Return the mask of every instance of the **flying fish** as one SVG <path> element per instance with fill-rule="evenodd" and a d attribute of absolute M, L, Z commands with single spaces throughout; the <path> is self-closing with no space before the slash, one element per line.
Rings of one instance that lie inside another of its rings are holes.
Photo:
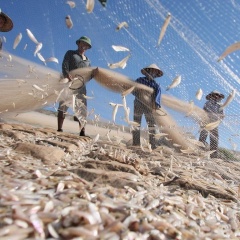
<path fill-rule="evenodd" d="M 236 93 L 236 91 L 234 88 L 229 95 L 226 100 L 220 108 L 220 110 L 222 110 L 230 104 L 234 98 Z"/>
<path fill-rule="evenodd" d="M 41 53 L 38 52 L 37 55 L 40 60 L 46 65 L 46 62 L 44 58 L 41 54 Z"/>
<path fill-rule="evenodd" d="M 16 48 L 20 42 L 22 38 L 22 33 L 19 33 L 16 37 L 14 41 L 13 48 L 13 49 L 17 49 Z"/>
<path fill-rule="evenodd" d="M 161 29 L 157 45 L 161 45 L 160 44 L 165 34 L 167 28 L 170 22 L 171 18 L 171 14 L 169 13 L 168 13 L 163 25 Z"/>
<path fill-rule="evenodd" d="M 209 123 L 206 125 L 204 127 L 205 130 L 210 131 L 214 129 L 220 124 L 221 120 L 217 120 L 217 121 Z"/>
<path fill-rule="evenodd" d="M 87 0 L 86 7 L 87 12 L 90 13 L 93 11 L 95 3 L 95 0 Z"/>
<path fill-rule="evenodd" d="M 124 28 L 122 27 L 128 28 L 128 24 L 125 20 L 124 22 L 122 22 L 116 27 L 116 31 L 118 31 L 122 28 Z"/>
<path fill-rule="evenodd" d="M 115 51 L 119 52 L 117 51 L 130 51 L 128 48 L 121 46 L 112 45 L 112 47 Z"/>
<path fill-rule="evenodd" d="M 108 64 L 108 67 L 112 69 L 119 68 L 125 69 L 124 68 L 126 67 L 128 59 L 129 59 L 131 55 L 129 55 L 120 61 L 116 63 L 110 64 Z"/>
<path fill-rule="evenodd" d="M 240 48 L 240 42 L 235 42 L 237 43 L 234 43 L 225 49 L 225 50 L 218 59 L 217 61 L 219 62 L 220 61 L 226 57 L 228 55 L 235 51 L 239 50 Z"/>
<path fill-rule="evenodd" d="M 34 54 L 35 57 L 37 53 L 41 50 L 43 45 L 41 44 L 43 43 L 38 43 L 36 46 Z"/>
<path fill-rule="evenodd" d="M 29 29 L 26 29 L 27 33 L 27 34 L 32 41 L 36 44 L 40 44 L 39 43 L 33 34 Z"/>
<path fill-rule="evenodd" d="M 68 15 L 65 17 L 65 21 L 67 28 L 71 29 L 73 27 L 73 23 L 70 15 Z"/>
<path fill-rule="evenodd" d="M 51 58 L 48 58 L 44 61 L 48 62 L 52 62 L 59 63 L 58 59 L 54 57 L 49 57 Z"/>
<path fill-rule="evenodd" d="M 167 91 L 172 88 L 174 88 L 180 84 L 181 82 L 181 75 L 180 75 L 176 77 L 175 77 L 171 84 L 166 88 L 166 92 Z"/>
<path fill-rule="evenodd" d="M 197 90 L 199 91 L 196 92 L 196 99 L 201 100 L 203 93 L 202 89 L 201 88 Z"/>
<path fill-rule="evenodd" d="M 69 8 L 75 8 L 76 5 L 74 1 L 67 1 L 66 4 L 67 4 L 71 7 Z"/>

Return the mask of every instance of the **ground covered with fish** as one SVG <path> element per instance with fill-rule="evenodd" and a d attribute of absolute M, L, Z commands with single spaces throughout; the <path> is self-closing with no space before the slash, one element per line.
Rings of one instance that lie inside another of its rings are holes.
<path fill-rule="evenodd" d="M 146 149 L 127 147 L 125 142 L 113 142 L 85 137 L 80 137 L 73 134 L 57 132 L 53 129 L 39 128 L 22 124 L 0 123 L 0 239 L 127 239 L 219 239 L 240 239 L 240 233 L 240 162 L 220 159 L 211 160 L 203 155 L 180 153 L 173 149 L 165 146 L 160 146 L 152 152 Z"/>

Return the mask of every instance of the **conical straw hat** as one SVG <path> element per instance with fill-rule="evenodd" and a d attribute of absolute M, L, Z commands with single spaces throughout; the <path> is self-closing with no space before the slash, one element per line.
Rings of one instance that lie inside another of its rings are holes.
<path fill-rule="evenodd" d="M 3 26 L 1 28 L 0 26 L 0 31 L 2 32 L 6 32 L 10 31 L 13 27 L 13 23 L 12 21 L 5 13 L 1 12 L 0 14 L 0 18 L 1 17 L 5 19 L 5 22 Z"/>
<path fill-rule="evenodd" d="M 154 69 L 158 70 L 158 73 L 156 77 L 161 77 L 163 75 L 163 71 L 155 64 L 152 64 L 148 66 L 142 69 L 141 68 L 141 73 L 144 75 L 148 75 L 148 69 Z"/>

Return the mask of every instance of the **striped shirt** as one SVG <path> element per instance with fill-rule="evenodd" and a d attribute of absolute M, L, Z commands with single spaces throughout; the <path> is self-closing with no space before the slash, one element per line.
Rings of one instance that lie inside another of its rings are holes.
<path fill-rule="evenodd" d="M 208 111 L 208 114 L 210 118 L 212 121 L 216 121 L 217 120 L 223 116 L 223 110 L 220 110 L 221 105 L 216 101 L 211 99 L 212 100 L 208 100 L 205 104 L 203 108 L 207 113 Z"/>
<path fill-rule="evenodd" d="M 161 103 L 160 105 L 161 99 L 161 88 L 159 84 L 154 80 L 150 80 L 146 77 L 140 77 L 135 81 L 138 83 L 143 84 L 149 87 L 154 89 L 153 98 L 154 96 L 155 102 L 157 107 L 161 107 Z"/>

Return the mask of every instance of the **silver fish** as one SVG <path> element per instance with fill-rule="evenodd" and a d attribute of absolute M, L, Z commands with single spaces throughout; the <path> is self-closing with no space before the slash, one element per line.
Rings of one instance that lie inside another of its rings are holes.
<path fill-rule="evenodd" d="M 20 42 L 22 38 L 22 33 L 19 33 L 16 37 L 14 41 L 13 48 L 13 49 L 17 49 L 16 48 Z"/>
<path fill-rule="evenodd" d="M 124 68 L 126 67 L 128 59 L 129 59 L 131 55 L 129 55 L 120 61 L 116 63 L 110 64 L 108 64 L 108 67 L 112 69 L 119 68 L 125 69 Z"/>
<path fill-rule="evenodd" d="M 66 4 L 67 4 L 71 7 L 69 8 L 75 8 L 76 5 L 74 1 L 67 1 Z"/>
<path fill-rule="evenodd" d="M 116 31 L 118 31 L 122 28 L 124 28 L 122 27 L 128 28 L 128 24 L 125 20 L 124 22 L 122 22 L 116 27 Z"/>
<path fill-rule="evenodd" d="M 49 57 L 51 58 L 48 58 L 44 61 L 48 62 L 52 62 L 59 63 L 58 59 L 54 57 Z"/>
<path fill-rule="evenodd" d="M 128 48 L 121 46 L 112 45 L 112 48 L 116 51 L 130 51 Z"/>
<path fill-rule="evenodd" d="M 46 62 L 44 58 L 41 54 L 41 53 L 38 52 L 37 55 L 40 60 L 46 65 Z"/>
<path fill-rule="evenodd" d="M 39 43 L 33 34 L 29 29 L 26 29 L 27 33 L 27 34 L 32 41 L 36 44 L 40 44 Z"/>
<path fill-rule="evenodd" d="M 41 44 L 43 43 L 38 43 L 35 49 L 34 55 L 35 57 L 37 53 L 41 50 L 43 45 Z"/>
<path fill-rule="evenodd" d="M 161 45 L 160 44 L 165 34 L 167 28 L 170 22 L 171 18 L 171 14 L 169 12 L 168 14 L 161 29 L 157 45 Z"/>
<path fill-rule="evenodd" d="M 239 50 L 240 48 L 240 42 L 237 42 L 233 44 L 226 48 L 225 50 L 218 59 L 217 61 L 219 62 L 220 61 L 226 57 L 228 55 L 235 51 Z"/>
<path fill-rule="evenodd" d="M 218 121 L 212 122 L 204 126 L 204 129 L 208 131 L 210 131 L 214 129 L 220 124 L 221 120 L 216 120 Z"/>
<path fill-rule="evenodd" d="M 93 11 L 95 3 L 95 0 L 87 0 L 86 7 L 87 12 L 90 13 Z"/>
<path fill-rule="evenodd" d="M 231 103 L 235 96 L 236 92 L 236 91 L 234 88 L 229 95 L 226 100 L 220 108 L 220 110 L 223 110 L 225 108 Z"/>
<path fill-rule="evenodd" d="M 180 84 L 181 82 L 181 75 L 180 75 L 176 77 L 175 77 L 171 84 L 166 88 L 166 92 L 167 91 L 172 88 L 174 88 Z"/>
<path fill-rule="evenodd" d="M 65 17 L 65 21 L 67 28 L 71 29 L 73 27 L 73 23 L 71 18 L 70 15 L 68 15 Z"/>
<path fill-rule="evenodd" d="M 202 89 L 200 88 L 196 93 L 196 99 L 201 100 L 203 93 Z"/>

